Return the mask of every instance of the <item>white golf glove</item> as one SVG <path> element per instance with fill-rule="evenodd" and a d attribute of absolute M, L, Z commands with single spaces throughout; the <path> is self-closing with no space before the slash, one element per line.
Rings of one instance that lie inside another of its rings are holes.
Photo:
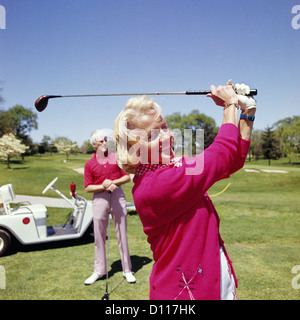
<path fill-rule="evenodd" d="M 235 86 L 235 90 L 237 94 L 242 95 L 246 95 L 250 93 L 250 88 L 249 86 L 244 84 L 245 83 L 239 84 L 238 82 Z"/>
<path fill-rule="evenodd" d="M 238 102 L 240 106 L 242 111 L 246 110 L 247 109 L 252 109 L 256 108 L 256 101 L 250 96 L 245 96 L 250 93 L 250 87 L 242 83 L 243 84 L 236 84 L 235 86 L 235 90 L 237 94 L 238 100 Z"/>

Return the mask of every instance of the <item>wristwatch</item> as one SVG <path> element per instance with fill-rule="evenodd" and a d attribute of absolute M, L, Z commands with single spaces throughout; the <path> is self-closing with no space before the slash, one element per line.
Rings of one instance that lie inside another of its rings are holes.
<path fill-rule="evenodd" d="M 255 120 L 255 116 L 249 116 L 241 113 L 240 118 L 241 119 L 243 119 L 253 121 Z"/>

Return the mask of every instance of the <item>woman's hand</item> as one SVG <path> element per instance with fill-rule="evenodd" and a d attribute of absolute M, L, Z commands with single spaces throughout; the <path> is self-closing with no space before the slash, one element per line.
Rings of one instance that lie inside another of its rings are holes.
<path fill-rule="evenodd" d="M 249 86 L 244 84 L 245 83 L 239 84 L 238 83 L 235 85 L 235 89 L 237 93 L 238 101 L 242 111 L 248 110 L 251 109 L 256 109 L 256 101 L 250 96 L 245 96 L 250 93 L 250 88 Z"/>
<path fill-rule="evenodd" d="M 229 104 L 238 104 L 238 99 L 237 94 L 236 94 L 230 81 L 229 81 L 227 85 L 225 86 L 219 86 L 216 88 L 213 84 L 210 89 L 211 93 L 207 95 L 207 97 L 211 97 L 214 101 L 216 105 L 224 107 Z"/>
<path fill-rule="evenodd" d="M 212 85 L 211 88 L 211 93 L 207 95 L 207 96 L 212 98 L 216 104 L 216 105 L 224 107 L 223 118 L 222 124 L 229 123 L 233 124 L 238 127 L 238 98 L 233 88 L 231 79 L 229 80 L 226 86 L 220 86 L 216 88 L 216 87 Z"/>

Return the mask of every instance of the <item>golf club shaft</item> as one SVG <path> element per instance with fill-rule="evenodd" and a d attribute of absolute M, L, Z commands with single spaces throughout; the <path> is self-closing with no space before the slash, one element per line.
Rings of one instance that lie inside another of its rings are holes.
<path fill-rule="evenodd" d="M 205 90 L 196 90 L 198 91 L 194 91 L 172 92 L 162 92 L 140 93 L 123 93 L 101 94 L 95 94 L 73 95 L 43 95 L 38 98 L 35 102 L 35 106 L 38 111 L 40 112 L 44 111 L 48 104 L 49 99 L 56 98 L 63 98 L 84 97 L 106 97 L 113 96 L 111 97 L 124 96 L 137 96 L 146 95 L 148 96 L 155 95 L 206 95 L 212 92 Z M 250 89 L 250 94 L 249 92 L 248 96 L 252 96 L 257 95 L 257 89 Z"/>
<path fill-rule="evenodd" d="M 75 95 L 50 95 L 49 98 L 61 98 L 82 97 L 87 97 L 116 96 L 128 96 L 149 95 L 206 95 L 212 92 L 205 90 L 195 90 L 197 91 L 193 91 L 173 92 L 161 92 L 141 93 L 122 93 L 102 94 L 95 94 Z M 249 95 L 254 96 L 252 95 L 257 95 L 257 89 L 251 89 Z"/>
<path fill-rule="evenodd" d="M 107 262 L 106 279 L 106 292 L 108 296 L 108 276 L 109 258 L 109 249 L 110 231 L 110 224 L 111 206 L 111 191 L 109 191 L 108 198 L 108 203 L 109 207 L 108 218 L 107 235 L 108 236 L 107 241 L 107 256 L 106 258 Z"/>

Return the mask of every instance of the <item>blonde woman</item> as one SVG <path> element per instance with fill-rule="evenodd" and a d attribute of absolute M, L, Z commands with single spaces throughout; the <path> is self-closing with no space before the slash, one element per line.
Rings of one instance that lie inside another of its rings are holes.
<path fill-rule="evenodd" d="M 223 107 L 223 123 L 214 142 L 202 153 L 192 158 L 175 158 L 172 147 L 173 137 L 161 113 L 161 108 L 151 99 L 145 96 L 130 99 L 116 120 L 114 126 L 114 135 L 117 145 L 117 157 L 119 164 L 126 172 L 135 174 L 132 193 L 137 211 L 142 222 L 145 234 L 153 252 L 154 264 L 150 280 L 150 299 L 236 299 L 237 279 L 219 232 L 219 217 L 207 193 L 208 189 L 217 181 L 228 177 L 233 173 L 243 167 L 250 143 L 250 137 L 256 108 L 255 101 L 251 98 L 238 96 L 231 85 L 216 87 L 212 86 L 210 96 L 216 104 Z M 238 119 L 238 103 L 242 106 L 241 120 Z"/>

